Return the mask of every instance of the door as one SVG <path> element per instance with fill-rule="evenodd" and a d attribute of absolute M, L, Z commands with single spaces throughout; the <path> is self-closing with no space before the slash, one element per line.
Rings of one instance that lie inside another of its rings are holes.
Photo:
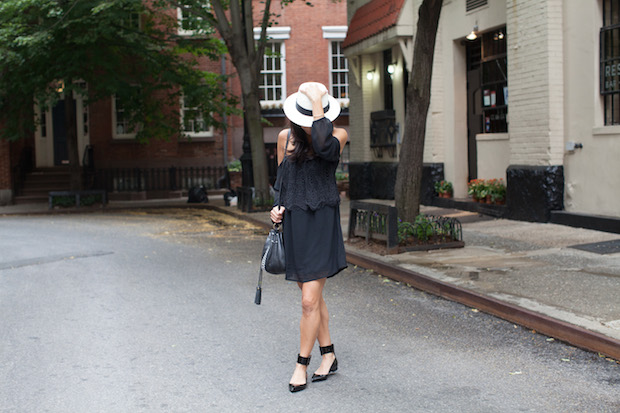
<path fill-rule="evenodd" d="M 467 110 L 468 140 L 467 144 L 468 150 L 468 170 L 469 180 L 477 179 L 477 150 L 476 135 L 483 133 L 482 91 L 481 89 L 482 81 L 482 70 L 481 66 L 482 54 L 482 45 L 481 38 L 479 37 L 475 40 L 466 42 L 467 91 Z"/>
<path fill-rule="evenodd" d="M 468 71 L 467 76 L 468 116 L 467 114 L 468 126 L 468 168 L 469 180 L 477 179 L 477 154 L 476 135 L 483 133 L 482 124 L 482 109 L 480 68 L 478 68 Z"/>
<path fill-rule="evenodd" d="M 53 137 L 54 166 L 65 165 L 69 163 L 67 144 L 66 111 L 65 106 L 65 101 L 61 99 L 52 109 Z M 74 111 L 76 107 L 76 102 L 72 98 Z"/>

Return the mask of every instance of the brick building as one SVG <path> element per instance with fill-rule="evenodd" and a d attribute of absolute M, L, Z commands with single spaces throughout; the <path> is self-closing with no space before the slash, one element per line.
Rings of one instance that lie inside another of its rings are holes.
<path fill-rule="evenodd" d="M 167 187 L 172 169 L 178 172 L 185 168 L 221 167 L 243 155 L 243 118 L 229 117 L 227 131 L 202 127 L 200 119 L 185 120 L 186 133 L 192 138 L 174 137 L 167 141 L 152 140 L 147 144 L 137 143 L 124 120 L 122 105 L 111 97 L 86 107 L 80 98 L 76 98 L 78 141 L 81 154 L 90 155 L 97 171 L 115 171 L 106 182 L 112 196 L 138 198 L 161 196 L 178 196 L 179 192 Z M 312 8 L 300 0 L 283 8 L 275 1 L 271 9 L 277 16 L 277 24 L 268 29 L 269 49 L 274 53 L 265 57 L 261 84 L 263 115 L 272 124 L 265 127 L 264 137 L 268 151 L 273 152 L 278 129 L 287 126 L 281 107 L 286 96 L 296 91 L 301 82 L 310 80 L 319 81 L 327 85 L 345 109 L 338 122 L 341 127 L 348 127 L 348 67 L 341 48 L 346 32 L 346 2 L 315 2 Z M 55 107 L 41 113 L 41 124 L 33 135 L 16 142 L 0 142 L 0 205 L 18 201 L 27 202 L 44 200 L 44 193 L 28 196 L 23 193 L 23 182 L 20 172 L 34 168 L 35 174 L 56 174 L 67 161 L 65 132 L 62 124 L 64 100 Z M 214 72 L 232 74 L 228 86 L 233 93 L 240 97 L 240 86 L 229 58 L 224 57 L 219 61 L 202 60 L 202 69 Z M 262 8 L 261 0 L 253 0 L 257 22 Z M 67 189 L 68 182 L 55 182 L 56 187 L 46 187 L 45 191 L 55 189 Z M 194 179 L 189 181 L 213 186 L 217 184 L 212 176 L 207 181 Z M 149 182 L 158 177 L 159 187 L 151 188 Z M 184 112 L 186 108 L 181 101 L 179 107 L 170 109 Z M 191 34 L 180 26 L 179 34 Z"/>
<path fill-rule="evenodd" d="M 620 164 L 612 161 L 620 152 L 620 77 L 618 47 L 613 41 L 618 35 L 619 0 L 599 0 L 591 2 L 522 0 L 444 0 L 437 37 L 433 71 L 431 105 L 429 109 L 424 157 L 426 186 L 432 188 L 432 180 L 444 178 L 454 183 L 454 198 L 466 199 L 469 179 L 507 179 L 507 205 L 499 211 L 503 216 L 526 220 L 564 222 L 573 216 L 590 219 L 593 215 L 620 218 Z M 407 138 L 407 131 L 403 130 L 405 93 L 411 63 L 419 0 L 353 0 L 348 2 L 349 33 L 343 45 L 353 74 L 350 89 L 352 104 L 350 110 L 352 142 L 350 151 L 351 197 L 392 197 L 400 141 Z M 369 126 L 386 119 L 393 133 L 379 140 Z M 436 202 L 427 196 L 422 196 L 428 202 Z"/>

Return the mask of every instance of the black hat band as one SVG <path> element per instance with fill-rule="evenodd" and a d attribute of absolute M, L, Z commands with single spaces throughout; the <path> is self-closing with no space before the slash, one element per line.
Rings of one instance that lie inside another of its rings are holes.
<path fill-rule="evenodd" d="M 302 114 L 307 116 L 311 116 L 313 115 L 312 110 L 305 109 L 301 107 L 297 102 L 296 104 L 296 109 Z M 329 111 L 330 107 L 329 101 L 327 105 L 323 109 L 324 113 L 326 113 Z"/>

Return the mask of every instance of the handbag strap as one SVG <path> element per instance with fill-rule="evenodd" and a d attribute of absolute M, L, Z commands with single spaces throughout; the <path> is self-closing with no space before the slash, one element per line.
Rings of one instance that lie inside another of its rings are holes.
<path fill-rule="evenodd" d="M 284 157 L 285 159 L 288 155 L 287 154 L 288 144 L 290 139 L 291 133 L 291 128 L 289 128 L 285 145 L 284 152 Z M 276 204 L 279 208 L 281 205 L 281 201 L 280 203 L 281 196 L 278 201 L 280 201 Z M 275 223 L 274 222 L 274 228 L 275 228 L 278 229 L 279 229 L 279 225 L 278 228 L 276 228 Z M 283 161 L 284 163 L 284 160 Z"/>

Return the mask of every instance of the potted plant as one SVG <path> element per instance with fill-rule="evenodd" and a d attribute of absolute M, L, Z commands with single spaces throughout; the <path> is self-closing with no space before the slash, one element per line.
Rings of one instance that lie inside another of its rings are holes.
<path fill-rule="evenodd" d="M 480 179 L 475 179 L 468 182 L 468 194 L 471 195 L 474 202 L 481 202 L 486 196 L 486 186 L 484 180 Z"/>
<path fill-rule="evenodd" d="M 505 203 L 506 191 L 506 186 L 503 179 L 491 179 L 488 183 L 491 200 L 492 203 L 496 204 L 500 204 L 500 205 Z"/>
<path fill-rule="evenodd" d="M 453 194 L 453 187 L 452 183 L 448 181 L 442 180 L 443 181 L 438 181 L 434 183 L 435 190 L 439 196 L 439 197 L 444 198 L 451 198 Z"/>

